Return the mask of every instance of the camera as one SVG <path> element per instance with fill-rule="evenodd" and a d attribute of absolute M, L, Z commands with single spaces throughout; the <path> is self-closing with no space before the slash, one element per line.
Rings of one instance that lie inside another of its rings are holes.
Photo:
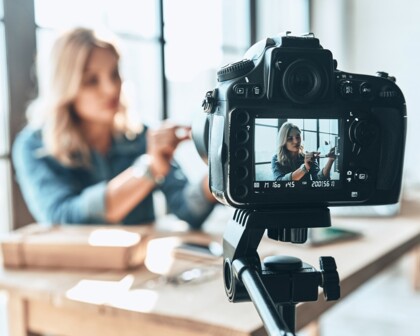
<path fill-rule="evenodd" d="M 293 36 L 288 32 L 276 37 L 264 39 L 251 47 L 240 61 L 226 65 L 218 71 L 218 87 L 206 93 L 203 103 L 205 113 L 200 127 L 193 125 L 193 137 L 198 150 L 208 160 L 211 192 L 220 202 L 241 209 L 257 209 L 316 208 L 329 206 L 390 204 L 398 202 L 402 178 L 406 131 L 406 107 L 404 97 L 394 78 L 383 72 L 378 72 L 375 76 L 345 72 L 339 70 L 331 52 L 323 48 L 313 34 Z M 298 151 L 299 159 L 289 163 L 290 172 L 285 172 L 280 159 L 286 150 Z M 296 130 L 298 140 L 281 129 L 285 124 Z M 295 148 L 287 147 L 296 140 Z M 276 168 L 280 166 L 281 173 L 276 175 Z"/>
<path fill-rule="evenodd" d="M 209 166 L 209 183 L 212 192 L 219 202 L 237 208 L 227 225 L 223 240 L 223 269 L 225 292 L 231 302 L 253 301 L 269 334 L 295 334 L 297 302 L 316 301 L 321 287 L 327 300 L 337 300 L 340 296 L 340 284 L 337 266 L 333 257 L 320 257 L 320 271 L 296 257 L 278 255 L 265 257 L 261 262 L 257 249 L 266 230 L 268 238 L 284 242 L 303 243 L 307 240 L 308 228 L 331 227 L 329 206 L 393 204 L 398 201 L 401 187 L 407 122 L 404 96 L 393 77 L 384 72 L 378 72 L 376 76 L 350 73 L 339 70 L 331 52 L 323 48 L 313 34 L 294 36 L 288 33 L 260 41 L 249 49 L 242 60 L 225 66 L 218 71 L 218 87 L 206 93 L 203 106 L 205 113 L 195 120 L 192 129 L 193 139 L 199 153 Z"/>

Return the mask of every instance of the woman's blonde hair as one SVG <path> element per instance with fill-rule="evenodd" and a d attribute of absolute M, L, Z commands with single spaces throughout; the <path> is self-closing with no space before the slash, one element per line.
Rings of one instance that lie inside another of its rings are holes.
<path fill-rule="evenodd" d="M 278 162 L 282 165 L 292 165 L 292 159 L 287 148 L 287 140 L 291 130 L 295 129 L 296 130 L 301 134 L 301 129 L 300 131 L 299 127 L 292 123 L 288 122 L 285 122 L 281 127 L 278 133 L 278 149 L 277 156 Z M 303 146 L 301 146 L 299 152 L 299 154 L 303 154 Z"/>
<path fill-rule="evenodd" d="M 113 38 L 107 35 L 100 35 L 91 29 L 81 28 L 75 28 L 63 34 L 56 40 L 51 52 L 50 65 L 50 76 L 43 94 L 34 101 L 29 107 L 27 116 L 30 123 L 40 127 L 46 152 L 51 155 L 64 165 L 71 166 L 90 166 L 90 149 L 80 130 L 77 118 L 73 108 L 73 103 L 81 85 L 84 70 L 89 57 L 95 48 L 107 49 L 113 52 L 119 60 L 120 54 Z M 115 115 L 113 128 L 114 134 L 130 132 L 125 105 L 121 101 L 120 109 Z"/>

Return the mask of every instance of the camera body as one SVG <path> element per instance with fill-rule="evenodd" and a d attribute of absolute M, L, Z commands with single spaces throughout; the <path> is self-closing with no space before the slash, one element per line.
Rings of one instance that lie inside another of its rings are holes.
<path fill-rule="evenodd" d="M 318 39 L 311 35 L 297 37 L 287 34 L 261 41 L 248 49 L 244 60 L 223 67 L 218 73 L 219 84 L 216 89 L 207 93 L 203 105 L 206 114 L 206 128 L 204 132 L 209 167 L 211 192 L 220 202 L 240 209 L 273 209 L 306 207 L 312 208 L 328 206 L 393 204 L 398 201 L 401 187 L 406 131 L 406 109 L 404 97 L 394 78 L 382 72 L 375 76 L 349 73 L 337 70 L 337 64 L 330 51 L 322 48 Z M 306 171 L 301 162 L 283 177 L 276 177 L 273 170 L 279 162 L 281 146 L 289 148 L 284 139 L 279 139 L 280 128 L 286 122 L 298 127 L 301 139 L 300 161 L 307 152 L 312 153 L 318 175 L 305 171 L 306 178 L 296 179 L 300 169 Z"/>

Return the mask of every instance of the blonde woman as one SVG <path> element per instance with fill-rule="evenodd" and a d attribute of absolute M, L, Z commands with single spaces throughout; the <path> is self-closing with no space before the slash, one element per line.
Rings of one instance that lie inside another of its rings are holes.
<path fill-rule="evenodd" d="M 206 179 L 201 184 L 191 185 L 172 158 L 177 145 L 189 136 L 178 137 L 177 126 L 166 124 L 155 130 L 149 129 L 145 126 L 138 130 L 130 128 L 121 98 L 122 80 L 119 73 L 119 53 L 112 39 L 102 36 L 89 29 L 78 28 L 61 35 L 55 42 L 50 60 L 51 74 L 46 96 L 38 98 L 31 106 L 28 125 L 18 135 L 13 146 L 13 160 L 17 179 L 29 209 L 39 223 L 111 223 L 140 224 L 155 220 L 152 192 L 155 188 L 161 189 L 166 197 L 169 210 L 197 229 L 213 208 L 214 200 L 209 192 Z"/>
<path fill-rule="evenodd" d="M 281 127 L 278 133 L 278 152 L 272 158 L 272 163 L 271 163 L 274 180 L 278 181 L 323 180 L 329 179 L 332 165 L 335 160 L 334 149 L 328 155 L 328 161 L 324 168 L 321 171 L 316 160 L 320 152 L 308 152 L 304 153 L 301 136 L 301 131 L 298 126 L 288 122 L 285 122 Z"/>

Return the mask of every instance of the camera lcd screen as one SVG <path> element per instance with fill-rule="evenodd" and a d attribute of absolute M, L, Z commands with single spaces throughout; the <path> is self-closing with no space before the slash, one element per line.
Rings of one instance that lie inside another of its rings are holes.
<path fill-rule="evenodd" d="M 254 192 L 266 192 L 282 190 L 320 189 L 327 190 L 331 189 L 335 190 L 341 188 L 341 177 L 340 168 L 342 160 L 341 149 L 340 119 L 331 119 L 261 118 L 255 118 L 254 141 Z"/>

